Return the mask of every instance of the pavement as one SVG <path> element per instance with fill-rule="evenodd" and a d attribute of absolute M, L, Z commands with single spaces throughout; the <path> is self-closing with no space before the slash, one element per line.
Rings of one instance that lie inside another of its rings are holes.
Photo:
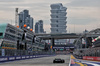
<path fill-rule="evenodd" d="M 2 63 L 0 63 L 0 66 L 69 66 L 70 56 L 71 55 L 58 55 L 49 57 L 35 58 L 31 59 L 21 60 L 13 61 Z M 65 60 L 65 63 L 53 63 L 53 60 L 56 58 L 60 58 Z"/>
<path fill-rule="evenodd" d="M 100 61 L 91 61 L 87 60 L 77 59 L 72 55 L 71 56 L 71 60 L 74 60 L 72 61 L 70 66 L 100 66 Z M 73 64 L 74 61 L 75 64 Z"/>

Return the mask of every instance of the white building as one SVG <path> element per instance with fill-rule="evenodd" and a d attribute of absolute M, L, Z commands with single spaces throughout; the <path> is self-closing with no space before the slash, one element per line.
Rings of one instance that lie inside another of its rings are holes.
<path fill-rule="evenodd" d="M 66 27 L 67 20 L 66 22 L 67 16 L 66 18 L 67 11 L 66 13 L 67 8 L 62 5 L 62 3 L 59 3 L 55 4 L 51 4 L 50 8 L 51 6 L 51 33 L 66 33 L 67 31 L 66 29 L 67 25 Z M 63 40 L 56 40 L 58 41 L 54 41 L 57 42 L 66 42 Z"/>

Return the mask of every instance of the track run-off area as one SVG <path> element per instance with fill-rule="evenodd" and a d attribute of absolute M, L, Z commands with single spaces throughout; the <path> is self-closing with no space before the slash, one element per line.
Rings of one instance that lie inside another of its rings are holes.
<path fill-rule="evenodd" d="M 71 56 L 71 61 L 70 66 L 100 66 L 100 61 L 91 61 L 87 60 L 77 59 L 72 55 Z"/>

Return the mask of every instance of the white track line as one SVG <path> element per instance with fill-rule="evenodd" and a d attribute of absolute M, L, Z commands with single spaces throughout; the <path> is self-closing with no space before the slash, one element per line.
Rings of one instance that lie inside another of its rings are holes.
<path fill-rule="evenodd" d="M 69 66 L 71 65 L 71 55 L 70 57 Z"/>

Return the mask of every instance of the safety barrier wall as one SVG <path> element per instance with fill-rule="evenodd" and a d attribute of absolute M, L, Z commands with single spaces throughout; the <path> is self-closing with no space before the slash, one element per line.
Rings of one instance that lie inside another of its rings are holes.
<path fill-rule="evenodd" d="M 33 55 L 51 55 L 56 53 L 52 51 L 34 51 L 22 50 L 10 49 L 0 49 L 0 56 L 20 56 Z"/>
<path fill-rule="evenodd" d="M 35 58 L 46 57 L 53 56 L 55 55 L 28 55 L 26 56 L 1 56 L 0 59 L 0 63 L 9 61 L 20 60 L 28 59 Z"/>
<path fill-rule="evenodd" d="M 98 61 L 100 61 L 100 57 L 95 57 L 87 56 L 83 56 L 83 59 L 86 60 Z"/>

